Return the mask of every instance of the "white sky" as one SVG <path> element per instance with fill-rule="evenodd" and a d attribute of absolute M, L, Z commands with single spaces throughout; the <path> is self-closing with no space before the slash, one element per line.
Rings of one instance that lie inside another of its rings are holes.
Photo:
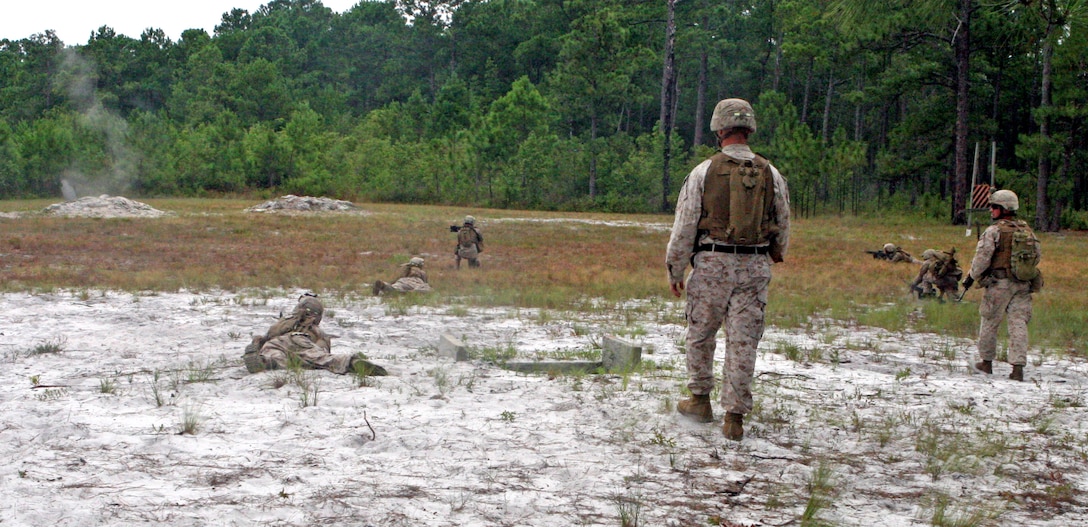
<path fill-rule="evenodd" d="M 148 27 L 161 29 L 175 42 L 184 30 L 203 27 L 210 35 L 219 23 L 223 14 L 235 8 L 245 9 L 251 13 L 270 0 L 23 0 L 0 0 L 0 39 L 19 40 L 51 28 L 66 45 L 86 45 L 92 32 L 104 25 L 111 27 L 118 34 L 136 38 Z M 321 0 L 323 5 L 337 12 L 342 12 L 354 6 L 359 0 Z"/>

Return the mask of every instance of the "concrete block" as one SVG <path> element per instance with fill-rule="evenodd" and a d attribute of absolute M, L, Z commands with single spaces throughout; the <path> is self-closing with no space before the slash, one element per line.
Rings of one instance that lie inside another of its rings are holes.
<path fill-rule="evenodd" d="M 468 352 L 466 346 L 458 339 L 448 334 L 443 334 L 440 338 L 437 347 L 440 356 L 449 357 L 458 362 L 468 360 Z"/>
<path fill-rule="evenodd" d="M 620 338 L 610 335 L 605 335 L 602 340 L 602 364 L 605 370 L 609 372 L 621 372 L 630 371 L 634 369 L 639 365 L 641 360 L 642 346 Z"/>

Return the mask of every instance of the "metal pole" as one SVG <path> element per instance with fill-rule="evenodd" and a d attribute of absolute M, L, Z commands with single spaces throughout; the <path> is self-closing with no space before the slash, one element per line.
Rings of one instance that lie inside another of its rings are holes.
<path fill-rule="evenodd" d="M 978 169 L 979 157 L 980 153 L 979 152 L 980 146 L 978 142 L 976 142 L 972 170 L 972 182 L 971 187 L 973 192 L 974 187 L 977 183 Z M 967 199 L 969 200 L 968 205 L 971 205 L 970 201 L 970 197 Z"/>
<path fill-rule="evenodd" d="M 977 183 L 979 152 L 980 145 L 976 141 L 972 171 L 971 185 L 967 194 L 967 201 L 965 209 L 967 212 L 967 227 L 965 236 L 970 236 L 972 231 L 971 227 L 973 220 L 973 196 L 975 187 Z"/>

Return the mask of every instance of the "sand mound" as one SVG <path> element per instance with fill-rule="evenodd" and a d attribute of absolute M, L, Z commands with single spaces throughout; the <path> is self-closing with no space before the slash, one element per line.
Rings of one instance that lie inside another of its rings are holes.
<path fill-rule="evenodd" d="M 85 197 L 77 200 L 54 204 L 45 208 L 42 212 L 47 215 L 78 217 L 97 217 L 101 218 L 122 217 L 160 217 L 168 213 L 156 209 L 146 204 L 117 196 L 102 195 L 97 197 Z"/>
<path fill-rule="evenodd" d="M 335 212 L 356 211 L 357 207 L 351 202 L 326 198 L 319 198 L 304 196 L 288 195 L 245 209 L 246 212 Z"/>

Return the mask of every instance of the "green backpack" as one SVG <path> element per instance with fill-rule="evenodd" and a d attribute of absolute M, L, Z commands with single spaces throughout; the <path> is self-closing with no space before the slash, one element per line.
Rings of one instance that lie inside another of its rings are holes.
<path fill-rule="evenodd" d="M 959 266 L 958 262 L 955 257 L 956 250 L 954 248 L 949 252 L 940 252 L 933 269 L 933 274 L 937 279 L 950 275 L 962 276 L 962 271 Z"/>
<path fill-rule="evenodd" d="M 1014 231 L 1012 236 L 1010 270 L 1013 276 L 1018 280 L 1024 282 L 1031 282 L 1039 276 L 1038 261 L 1038 240 L 1027 226 L 1021 226 Z"/>

